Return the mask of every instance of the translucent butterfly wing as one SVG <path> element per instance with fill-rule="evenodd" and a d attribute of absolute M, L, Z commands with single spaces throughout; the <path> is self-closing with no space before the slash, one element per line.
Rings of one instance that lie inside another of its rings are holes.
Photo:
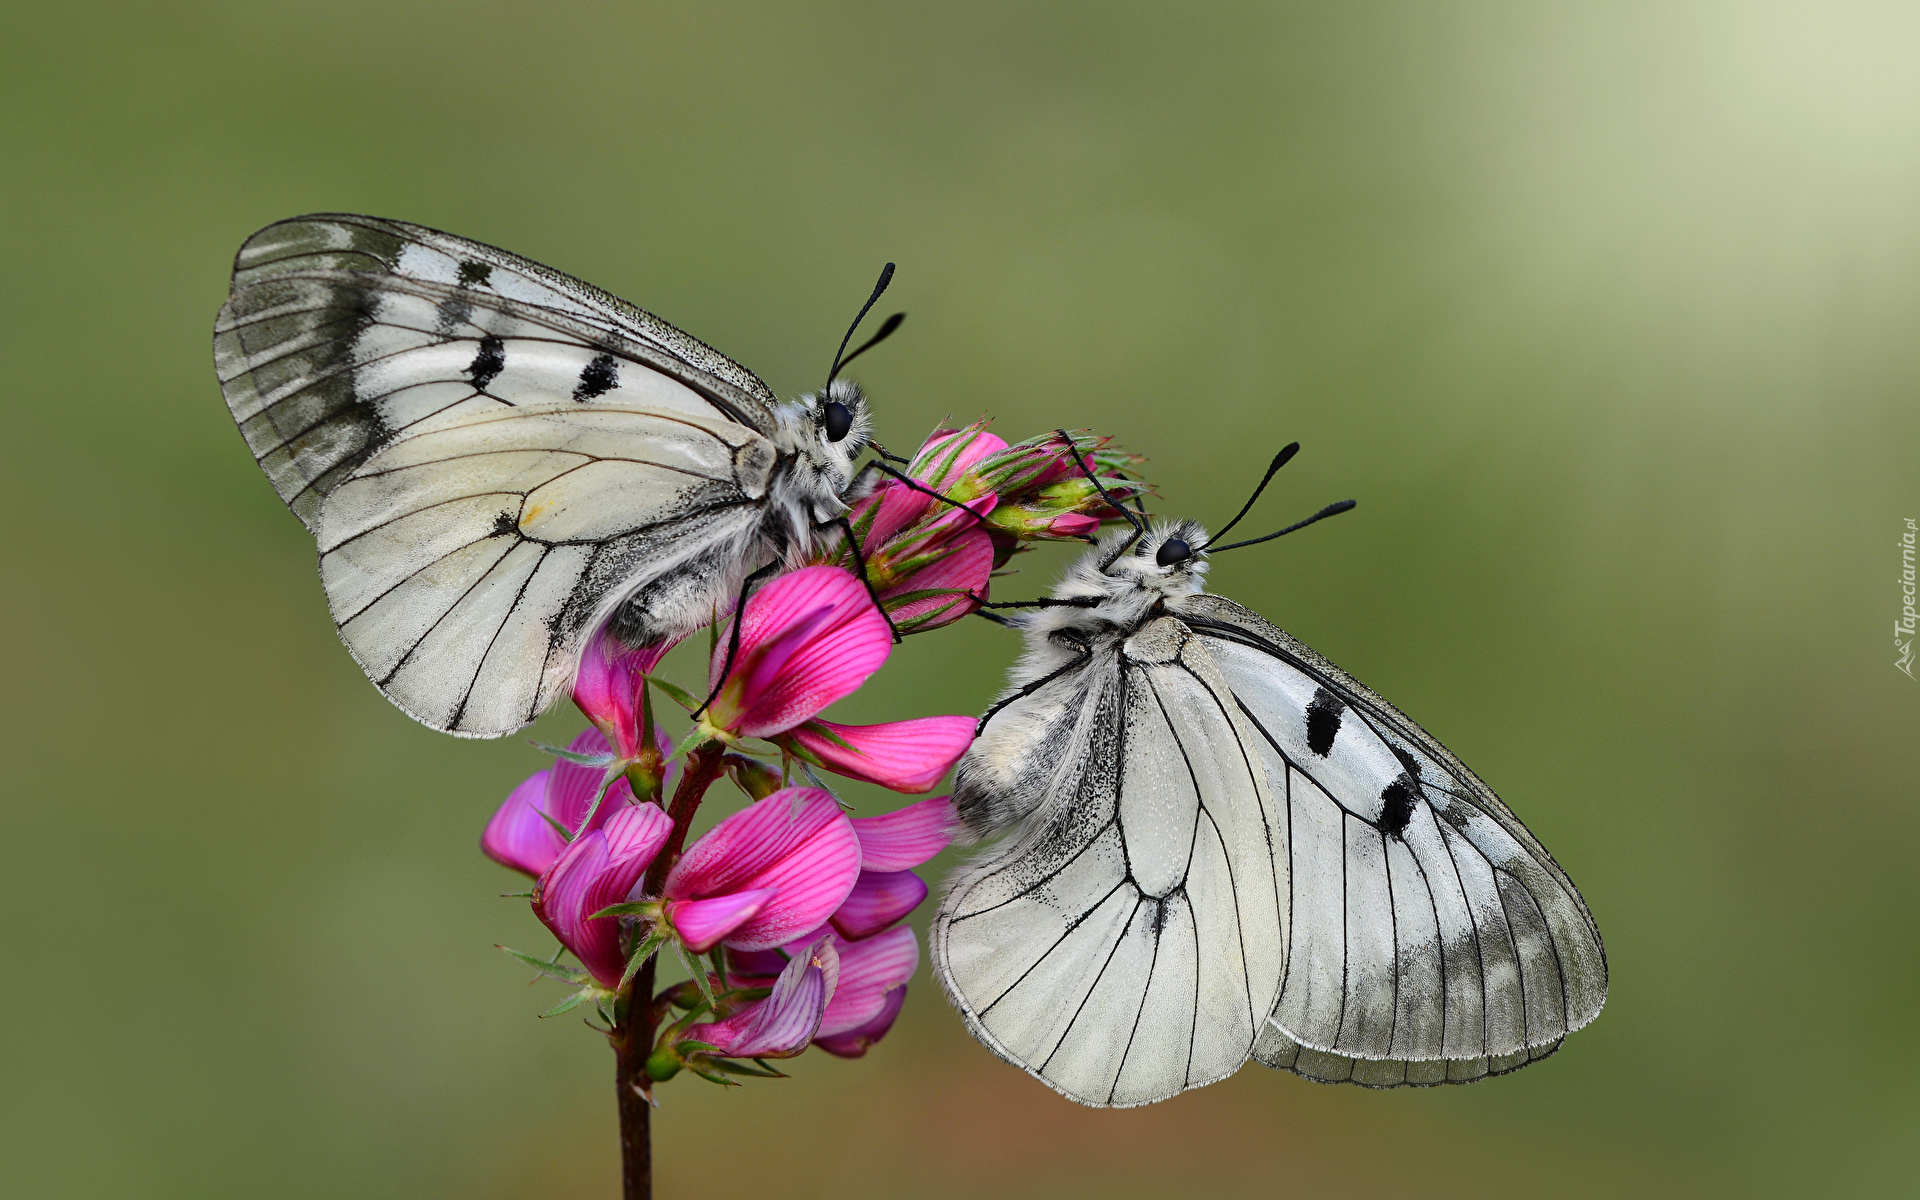
<path fill-rule="evenodd" d="M 1278 806 L 1260 764 L 1242 749 L 1252 736 L 1204 647 L 1177 621 L 1161 619 L 1086 667 L 996 716 L 1028 727 L 1035 746 L 1059 746 L 1059 767 L 1024 835 L 956 879 L 935 922 L 932 957 L 944 985 L 979 1040 L 1071 1098 L 1095 1106 L 1128 1106 L 1153 1102 L 1232 1074 L 1252 1052 L 1286 964 L 1285 850 Z"/>
<path fill-rule="evenodd" d="M 1598 931 L 1579 893 L 1552 857 L 1485 785 L 1412 721 L 1319 655 L 1244 608 L 1218 597 L 1196 595 L 1182 608 L 1228 680 L 1284 802 L 1290 860 L 1292 936 L 1287 974 L 1256 1057 L 1313 1078 L 1385 1086 L 1466 1081 L 1536 1062 L 1597 1015 L 1605 999 L 1606 965 Z"/>
<path fill-rule="evenodd" d="M 649 584 L 703 594 L 732 569 L 740 541 L 756 531 L 775 455 L 771 442 L 740 425 L 646 409 L 550 405 L 453 413 L 428 430 L 395 442 L 365 462 L 329 494 L 318 515 L 321 576 L 341 637 L 371 679 L 401 709 L 431 727 L 468 736 L 500 736 L 530 723 L 570 682 L 584 637 L 620 598 Z"/>
<path fill-rule="evenodd" d="M 449 417 L 530 404 L 562 402 L 649 407 L 736 423 L 764 434 L 772 428 L 775 397 L 752 373 L 667 323 L 580 280 L 495 248 L 408 223 L 342 214 L 302 217 L 269 226 L 250 237 L 236 258 L 232 292 L 217 321 L 214 358 L 227 402 L 251 449 L 283 499 L 312 530 L 326 495 L 383 445 Z"/>

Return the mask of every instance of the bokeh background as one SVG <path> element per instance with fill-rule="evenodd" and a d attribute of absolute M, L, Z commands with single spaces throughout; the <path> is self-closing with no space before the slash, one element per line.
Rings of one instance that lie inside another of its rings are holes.
<path fill-rule="evenodd" d="M 576 1023 L 533 1019 L 554 998 L 490 947 L 550 945 L 475 840 L 499 797 L 544 760 L 521 739 L 465 744 L 416 727 L 380 699 L 334 640 L 304 534 L 248 459 L 213 382 L 208 337 L 236 245 L 269 220 L 329 208 L 403 217 L 509 247 L 627 295 L 754 367 L 784 395 L 817 385 L 845 320 L 887 258 L 906 329 L 860 365 L 888 443 L 908 447 L 940 419 L 992 414 L 1007 436 L 1089 424 L 1148 454 L 1165 509 L 1220 521 L 1283 441 L 1306 446 L 1261 507 L 1273 527 L 1347 495 L 1357 513 L 1217 566 L 1213 580 L 1391 696 L 1500 789 L 1580 883 L 1606 937 L 1614 979 L 1606 1013 L 1547 1064 L 1473 1087 L 1377 1094 L 1262 1070 L 1143 1111 L 1083 1111 L 974 1046 L 922 968 L 898 1031 L 864 1062 L 802 1058 L 790 1079 L 725 1093 L 690 1079 L 667 1087 L 656 1126 L 663 1195 L 747 1188 L 796 1197 L 1884 1195 L 1910 1187 L 1920 1120 L 1915 1011 L 1920 685 L 1893 669 L 1900 529 L 1920 512 L 1920 10 L 1903 3 L 1670 0 L 1643 3 L 437 4 L 403 0 L 6 4 L 0 54 L 0 413 L 5 870 L 0 885 L 0 1192 L 18 1197 L 612 1197 L 617 1185 L 609 1054 Z M 1013 652 L 1002 631 L 977 621 L 913 640 L 839 715 L 855 721 L 981 708 Z M 1045 585 L 1064 558 L 1026 557 L 1021 591 Z M 578 724 L 561 712 L 534 731 L 559 741 Z"/>

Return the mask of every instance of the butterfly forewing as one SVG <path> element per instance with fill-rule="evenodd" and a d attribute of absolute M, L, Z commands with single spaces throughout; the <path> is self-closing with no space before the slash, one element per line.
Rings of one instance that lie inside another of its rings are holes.
<path fill-rule="evenodd" d="M 493 247 L 406 223 L 345 215 L 321 215 L 271 225 L 248 240 L 236 259 L 233 290 L 215 329 L 216 366 L 230 409 L 275 489 L 311 529 L 326 495 L 381 446 L 450 417 L 523 405 L 562 402 L 649 407 L 743 425 L 764 434 L 771 428 L 775 399 L 766 385 L 736 363 L 647 312 L 576 279 Z"/>
<path fill-rule="evenodd" d="M 1177 621 L 1163 620 L 1092 655 L 1082 672 L 1004 710 L 997 718 L 1036 747 L 1052 748 L 1059 762 L 1023 836 L 957 880 L 936 923 L 934 958 L 944 984 L 981 1040 L 1065 1094 L 1086 1104 L 1122 1106 L 1152 1102 L 1229 1075 L 1247 1059 L 1269 1010 L 1285 963 L 1284 852 L 1278 805 L 1260 763 L 1242 748 L 1251 738 L 1205 648 Z"/>
<path fill-rule="evenodd" d="M 1565 1035 L 1594 1019 L 1604 1000 L 1607 970 L 1597 930 L 1575 887 L 1543 848 L 1482 782 L 1402 714 L 1309 649 L 1250 612 L 1218 597 L 1194 596 L 1182 612 L 1206 641 L 1251 728 L 1268 773 L 1284 796 L 1291 867 L 1292 949 L 1271 1023 L 1256 1052 L 1262 1061 L 1316 1078 L 1380 1086 L 1463 1081 L 1516 1068 L 1551 1052 Z"/>

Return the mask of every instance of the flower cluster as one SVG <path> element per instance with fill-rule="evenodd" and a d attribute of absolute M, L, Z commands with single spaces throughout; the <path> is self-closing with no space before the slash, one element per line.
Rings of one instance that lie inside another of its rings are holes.
<path fill-rule="evenodd" d="M 1121 502 L 1144 493 L 1145 486 L 1125 473 L 1142 460 L 1109 447 L 1105 439 L 1075 436 L 1070 445 L 1057 432 L 1010 446 L 980 422 L 955 430 L 937 430 L 919 450 L 905 472 L 913 482 L 890 477 L 854 507 L 850 519 L 872 585 L 895 628 L 904 634 L 934 629 L 968 615 L 987 594 L 990 575 L 1028 541 L 1091 538 L 1104 521 L 1121 519 L 1099 493 Z M 819 561 L 854 568 L 851 549 L 837 543 L 823 550 Z"/>
<path fill-rule="evenodd" d="M 481 838 L 486 855 L 533 878 L 531 909 L 561 946 L 550 958 L 506 952 L 574 989 L 548 1016 L 587 1004 L 600 1015 L 620 1061 L 622 1085 L 641 1095 L 684 1071 L 718 1082 L 779 1074 L 767 1063 L 818 1047 L 834 1056 L 861 1057 L 892 1028 L 921 952 L 906 918 L 929 895 L 916 871 L 947 846 L 957 824 L 949 796 L 931 797 L 878 816 L 850 818 L 816 770 L 914 795 L 933 791 L 973 739 L 972 716 L 926 716 L 866 726 L 822 720 L 826 708 L 855 691 L 888 660 L 896 633 L 931 629 L 963 617 L 985 599 L 990 574 L 1026 541 L 1091 536 L 1119 503 L 1145 490 L 1125 473 L 1137 460 L 1090 438 L 1054 434 L 1010 446 L 978 424 L 932 435 L 901 478 L 887 479 L 858 502 L 849 517 L 861 554 L 830 539 L 817 560 L 774 579 L 713 625 L 703 689 L 696 694 L 659 675 L 669 645 L 628 649 L 604 629 L 591 638 L 577 671 L 572 698 L 591 725 L 506 797 Z M 711 786 L 728 777 L 749 801 L 689 841 L 691 822 Z M 655 690 L 686 710 L 693 725 L 677 745 L 655 720 Z M 663 955 L 678 959 L 690 978 L 656 992 L 653 979 Z"/>

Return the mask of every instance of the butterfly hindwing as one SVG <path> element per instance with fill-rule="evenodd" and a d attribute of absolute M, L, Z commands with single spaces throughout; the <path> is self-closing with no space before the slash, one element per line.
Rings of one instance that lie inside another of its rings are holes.
<path fill-rule="evenodd" d="M 730 585 L 741 542 L 755 532 L 776 453 L 768 440 L 739 424 L 648 409 L 564 404 L 472 411 L 443 418 L 432 429 L 393 443 L 367 460 L 328 496 L 318 515 L 321 575 L 340 635 L 374 683 L 401 709 L 433 728 L 469 736 L 499 736 L 529 724 L 568 684 L 586 634 L 619 602 L 672 606 Z"/>
<path fill-rule="evenodd" d="M 709 421 L 730 421 L 764 434 L 771 428 L 776 397 L 752 373 L 667 323 L 582 281 L 495 248 L 408 223 L 348 215 L 316 215 L 270 225 L 249 238 L 236 258 L 232 293 L 216 324 L 215 363 L 230 409 L 254 454 L 282 497 L 312 530 L 326 495 L 381 447 L 444 419 L 523 405 L 564 402 L 656 408 Z"/>
<path fill-rule="evenodd" d="M 1292 943 L 1287 974 L 1256 1058 L 1313 1078 L 1385 1086 L 1464 1081 L 1513 1069 L 1551 1053 L 1565 1035 L 1593 1020 L 1605 999 L 1606 965 L 1596 926 L 1570 879 L 1493 792 L 1412 721 L 1326 660 L 1254 614 L 1217 596 L 1187 598 L 1181 612 L 1205 639 L 1255 735 L 1269 774 L 1284 797 L 1291 864 Z"/>
<path fill-rule="evenodd" d="M 1005 709 L 997 718 L 1058 755 L 1059 765 L 1022 835 L 956 880 L 936 923 L 933 960 L 949 993 L 983 1042 L 1073 1099 L 1100 1107 L 1145 1104 L 1224 1077 L 1242 1065 L 1254 1047 L 1283 971 L 1287 944 L 1280 811 L 1260 763 L 1242 748 L 1252 739 L 1205 647 L 1177 620 L 1163 620 L 1089 655 L 1085 669 Z"/>

